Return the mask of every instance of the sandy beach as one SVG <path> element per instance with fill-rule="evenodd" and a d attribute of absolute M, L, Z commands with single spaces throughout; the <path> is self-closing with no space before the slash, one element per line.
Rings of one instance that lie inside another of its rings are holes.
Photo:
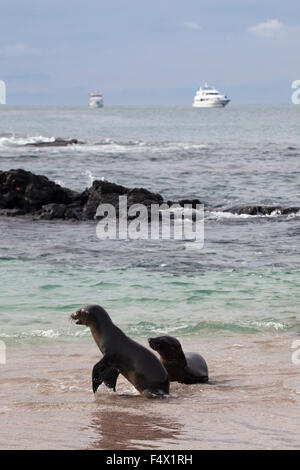
<path fill-rule="evenodd" d="M 95 344 L 57 344 L 35 347 L 8 347 L 6 365 L 1 365 L 0 420 L 0 449 L 7 449 L 225 449 L 299 449 L 300 437 L 299 420 L 300 386 L 299 365 L 293 365 L 291 344 L 295 338 L 291 335 L 269 336 L 256 336 L 203 338 L 199 337 L 180 337 L 184 349 L 198 351 L 204 354 L 209 365 L 211 384 L 189 385 L 171 383 L 171 396 L 164 399 L 147 399 L 138 395 L 134 388 L 122 377 L 118 381 L 116 394 L 102 385 L 94 398 L 91 388 L 91 368 L 99 356 Z"/>

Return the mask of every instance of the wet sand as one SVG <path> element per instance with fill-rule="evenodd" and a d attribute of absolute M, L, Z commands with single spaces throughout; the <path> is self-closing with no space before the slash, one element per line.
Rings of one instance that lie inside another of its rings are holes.
<path fill-rule="evenodd" d="M 293 364 L 291 358 L 294 336 L 281 335 L 276 337 L 252 336 L 205 338 L 195 336 L 180 338 L 184 349 L 198 351 L 203 354 L 208 363 L 212 384 L 185 385 L 176 383 L 171 383 L 171 396 L 163 399 L 148 399 L 138 395 L 134 388 L 122 377 L 118 379 L 116 394 L 102 385 L 94 398 L 91 388 L 91 369 L 100 356 L 94 343 L 81 344 L 49 344 L 44 346 L 7 348 L 7 365 L 0 365 L 0 449 L 185 449 L 296 449 L 300 447 L 300 365 Z"/>

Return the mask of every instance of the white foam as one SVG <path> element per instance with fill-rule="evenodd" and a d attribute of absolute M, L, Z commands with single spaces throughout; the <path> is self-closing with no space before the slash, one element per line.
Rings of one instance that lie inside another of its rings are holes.
<path fill-rule="evenodd" d="M 56 141 L 54 136 L 49 137 L 41 136 L 16 136 L 13 134 L 9 136 L 0 137 L 0 146 L 7 147 L 24 146 L 28 144 L 32 144 L 44 142 L 52 142 Z"/>
<path fill-rule="evenodd" d="M 287 216 L 288 219 L 292 219 L 296 217 L 299 217 L 300 215 L 300 209 L 298 212 L 292 213 Z"/>
<path fill-rule="evenodd" d="M 88 177 L 88 186 L 91 186 L 95 180 L 105 181 L 104 180 L 106 179 L 102 176 L 103 177 L 94 176 L 92 172 L 90 170 L 86 170 L 84 174 Z"/>
<path fill-rule="evenodd" d="M 65 186 L 65 185 L 64 181 L 59 179 L 55 179 L 54 182 L 59 185 L 61 186 Z"/>
<path fill-rule="evenodd" d="M 270 321 L 252 321 L 248 323 L 252 326 L 255 326 L 261 328 L 268 328 L 275 329 L 276 331 L 280 330 L 284 330 L 287 328 L 285 324 L 280 322 Z"/>
<path fill-rule="evenodd" d="M 216 220 L 225 219 L 239 219 L 260 218 L 271 218 L 278 217 L 282 216 L 282 212 L 280 210 L 276 209 L 269 214 L 259 214 L 255 215 L 245 214 L 239 214 L 230 212 L 216 211 L 206 211 L 205 214 L 205 218 L 209 220 L 212 219 L 218 219 Z M 288 215 L 288 218 L 292 218 L 298 216 L 300 216 L 300 211 Z"/>
<path fill-rule="evenodd" d="M 36 329 L 38 330 L 25 331 L 18 333 L 6 333 L 0 332 L 0 338 L 13 339 L 20 339 L 34 337 L 54 338 L 71 336 L 72 337 L 83 337 L 89 335 L 89 328 L 85 328 L 78 331 L 70 332 L 54 330 L 52 329 L 44 330 Z"/>
<path fill-rule="evenodd" d="M 206 211 L 205 214 L 205 218 L 208 219 L 228 219 L 232 218 L 245 219 L 252 217 L 254 217 L 254 216 L 247 214 L 237 214 L 229 212 L 215 211 Z"/>
<path fill-rule="evenodd" d="M 60 336 L 60 333 L 51 329 L 47 330 L 34 330 L 31 332 L 31 336 L 44 337 L 51 338 L 55 338 Z"/>

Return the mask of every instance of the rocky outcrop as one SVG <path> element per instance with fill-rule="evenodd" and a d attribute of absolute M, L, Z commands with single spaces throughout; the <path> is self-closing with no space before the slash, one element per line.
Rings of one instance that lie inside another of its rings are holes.
<path fill-rule="evenodd" d="M 97 218 L 96 214 L 99 204 L 112 204 L 116 209 L 116 213 L 118 216 L 119 200 L 119 196 L 127 196 L 127 207 L 135 204 L 142 204 L 148 208 L 153 204 L 161 204 L 164 202 L 161 194 L 153 193 L 143 188 L 129 188 L 106 181 L 94 181 L 91 187 L 80 193 L 64 188 L 42 175 L 36 175 L 30 172 L 20 169 L 0 172 L 0 215 L 13 216 L 32 214 L 35 219 L 49 220 L 54 219 L 62 219 L 91 220 Z"/>
<path fill-rule="evenodd" d="M 95 217 L 99 204 L 112 204 L 117 210 L 117 214 L 118 216 L 119 200 L 119 196 L 127 196 L 127 207 L 136 204 L 142 204 L 148 207 L 152 204 L 160 204 L 164 201 L 161 195 L 151 192 L 143 188 L 135 188 L 131 189 L 106 181 L 94 181 L 92 187 L 85 191 L 82 196 L 85 201 L 83 208 L 83 214 L 89 219 Z"/>
<path fill-rule="evenodd" d="M 24 213 L 32 213 L 39 210 L 45 205 L 52 203 L 61 204 L 70 204 L 78 195 L 74 192 L 57 184 L 49 179 L 45 176 L 37 175 L 21 169 L 17 169 L 4 172 L 0 172 L 0 209 L 5 209 L 12 210 L 12 209 L 24 211 Z"/>
<path fill-rule="evenodd" d="M 256 205 L 248 205 L 246 206 L 237 206 L 229 208 L 224 210 L 224 212 L 229 212 L 235 214 L 241 215 L 243 214 L 257 216 L 262 215 L 264 216 L 273 214 L 288 215 L 294 213 L 300 212 L 300 207 L 293 206 L 291 207 L 274 206 Z"/>
<path fill-rule="evenodd" d="M 55 219 L 92 220 L 102 217 L 97 215 L 97 209 L 100 204 L 111 204 L 116 209 L 116 213 L 118 217 L 119 201 L 119 196 L 127 196 L 127 208 L 135 204 L 142 204 L 148 208 L 153 204 L 161 204 L 165 202 L 169 207 L 176 203 L 181 206 L 190 205 L 194 210 L 201 202 L 197 199 L 181 199 L 177 201 L 164 201 L 160 194 L 151 192 L 143 188 L 129 188 L 106 181 L 95 180 L 91 186 L 80 193 L 61 186 L 42 175 L 37 175 L 21 169 L 14 169 L 7 171 L 0 171 L 0 215 L 13 217 L 30 214 L 36 219 L 49 220 Z M 218 207 L 218 211 L 228 212 L 240 215 L 244 214 L 256 216 L 264 216 L 276 214 L 285 216 L 299 213 L 300 207 L 294 206 L 289 207 L 262 205 L 244 205 L 227 208 Z"/>
<path fill-rule="evenodd" d="M 26 144 L 26 146 L 43 147 L 62 147 L 75 144 L 83 144 L 83 142 L 79 141 L 76 139 L 67 139 L 59 138 L 59 137 L 52 141 L 44 141 L 29 143 Z"/>

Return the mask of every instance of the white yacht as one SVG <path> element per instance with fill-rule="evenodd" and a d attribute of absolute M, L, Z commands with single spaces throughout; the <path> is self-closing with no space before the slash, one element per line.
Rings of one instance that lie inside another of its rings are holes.
<path fill-rule="evenodd" d="M 206 82 L 204 87 L 197 90 L 196 94 L 194 98 L 193 107 L 203 107 L 207 108 L 216 107 L 224 107 L 231 101 L 225 96 L 220 94 L 219 91 L 212 87 L 209 87 Z"/>
<path fill-rule="evenodd" d="M 104 104 L 103 102 L 103 98 L 102 94 L 96 91 L 90 94 L 89 105 L 90 108 L 102 108 Z"/>

